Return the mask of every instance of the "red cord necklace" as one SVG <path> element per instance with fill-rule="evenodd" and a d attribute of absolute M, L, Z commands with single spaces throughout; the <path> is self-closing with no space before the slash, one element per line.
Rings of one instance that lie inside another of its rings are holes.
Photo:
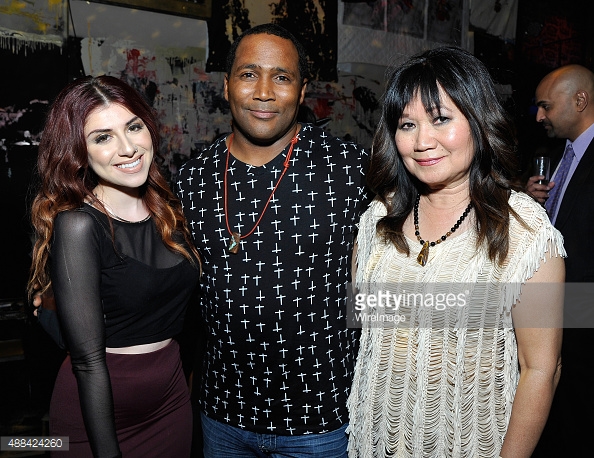
<path fill-rule="evenodd" d="M 234 134 L 232 133 L 229 138 L 229 143 L 227 150 L 224 179 L 224 203 L 225 221 L 226 227 L 231 236 L 231 240 L 228 247 L 229 252 L 234 254 L 238 253 L 240 246 L 240 240 L 245 239 L 253 233 L 261 221 L 276 190 L 290 165 L 290 159 L 295 145 L 300 138 L 296 132 L 290 143 L 290 147 L 286 156 L 283 166 L 283 170 L 266 203 L 260 215 L 253 228 L 246 234 L 242 235 L 238 232 L 232 231 L 229 224 L 228 211 L 228 202 L 227 179 L 230 151 Z"/>

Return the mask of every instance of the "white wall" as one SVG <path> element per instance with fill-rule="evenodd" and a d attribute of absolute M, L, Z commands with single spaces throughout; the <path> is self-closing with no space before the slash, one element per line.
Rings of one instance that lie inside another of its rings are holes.
<path fill-rule="evenodd" d="M 73 22 L 69 33 L 81 37 L 101 37 L 119 40 L 132 41 L 147 47 L 167 47 L 184 48 L 188 47 L 207 48 L 208 40 L 206 22 L 202 20 L 123 7 L 114 6 L 78 0 L 71 0 L 71 7 Z"/>

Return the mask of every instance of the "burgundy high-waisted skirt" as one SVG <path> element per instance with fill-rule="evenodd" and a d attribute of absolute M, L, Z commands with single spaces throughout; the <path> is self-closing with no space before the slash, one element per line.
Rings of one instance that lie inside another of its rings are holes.
<path fill-rule="evenodd" d="M 146 457 L 173 458 L 185 458 L 190 456 L 192 433 L 192 416 L 189 392 L 184 376 L 179 354 L 179 346 L 175 340 L 164 348 L 154 352 L 142 354 L 119 354 L 107 353 L 106 358 L 110 376 L 114 401 L 116 427 L 120 448 L 124 458 Z M 78 393 L 77 382 L 72 370 L 70 357 L 68 355 L 61 367 L 56 380 L 50 406 L 50 436 L 69 436 L 69 453 L 61 451 L 53 454 L 56 458 L 70 456 L 78 458 L 93 457 L 83 422 Z"/>

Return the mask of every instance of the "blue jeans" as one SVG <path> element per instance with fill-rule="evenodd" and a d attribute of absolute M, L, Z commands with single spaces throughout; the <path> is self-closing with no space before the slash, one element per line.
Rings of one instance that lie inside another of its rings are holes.
<path fill-rule="evenodd" d="M 347 424 L 336 430 L 326 433 L 289 436 L 255 433 L 225 424 L 212 419 L 201 413 L 205 458 L 252 458 L 256 457 L 271 458 L 291 457 L 296 458 L 306 457 L 311 458 L 315 457 L 324 458 L 347 458 L 347 449 L 348 439 L 345 432 Z"/>

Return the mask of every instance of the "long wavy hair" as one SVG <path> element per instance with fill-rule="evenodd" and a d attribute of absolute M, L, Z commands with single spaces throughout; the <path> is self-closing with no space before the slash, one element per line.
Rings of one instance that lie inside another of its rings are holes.
<path fill-rule="evenodd" d="M 158 122 L 154 111 L 137 91 L 117 78 L 109 76 L 89 77 L 79 78 L 67 85 L 54 100 L 48 112 L 39 147 L 37 162 L 37 171 L 40 179 L 39 188 L 31 206 L 31 219 L 35 235 L 28 289 L 29 297 L 37 291 L 44 293 L 51 285 L 48 262 L 55 218 L 61 212 L 80 208 L 86 200 L 97 206 L 104 207 L 93 195 L 93 189 L 98 185 L 98 177 L 89 165 L 87 148 L 84 136 L 84 127 L 89 114 L 96 109 L 113 104 L 119 104 L 141 119 L 149 129 L 155 154 L 159 151 L 160 139 Z M 190 261 L 196 268 L 200 269 L 200 260 L 184 218 L 181 203 L 172 192 L 154 160 L 150 166 L 147 180 L 140 190 L 141 198 L 152 216 L 162 240 L 169 249 L 182 255 Z M 185 245 L 173 239 L 175 233 L 183 235 Z M 111 219 L 108 212 L 103 208 L 105 214 Z"/>
<path fill-rule="evenodd" d="M 512 181 L 517 171 L 517 145 L 515 128 L 498 99 L 491 76 L 485 66 L 475 57 L 463 49 L 446 46 L 427 51 L 413 57 L 392 71 L 387 80 L 381 117 L 374 137 L 367 180 L 369 186 L 387 209 L 387 215 L 377 222 L 377 233 L 396 246 L 399 251 L 409 254 L 409 249 L 403 234 L 403 224 L 413 209 L 416 194 L 425 192 L 425 187 L 408 172 L 395 144 L 395 134 L 405 107 L 418 95 L 428 113 L 440 110 L 440 88 L 448 95 L 469 122 L 475 150 L 469 173 L 470 198 L 476 215 L 477 248 L 483 244 L 487 244 L 489 258 L 501 264 L 506 258 L 509 247 L 509 234 L 510 214 L 517 218 L 523 226 L 528 227 L 510 206 L 508 200 L 511 190 L 521 190 Z"/>

